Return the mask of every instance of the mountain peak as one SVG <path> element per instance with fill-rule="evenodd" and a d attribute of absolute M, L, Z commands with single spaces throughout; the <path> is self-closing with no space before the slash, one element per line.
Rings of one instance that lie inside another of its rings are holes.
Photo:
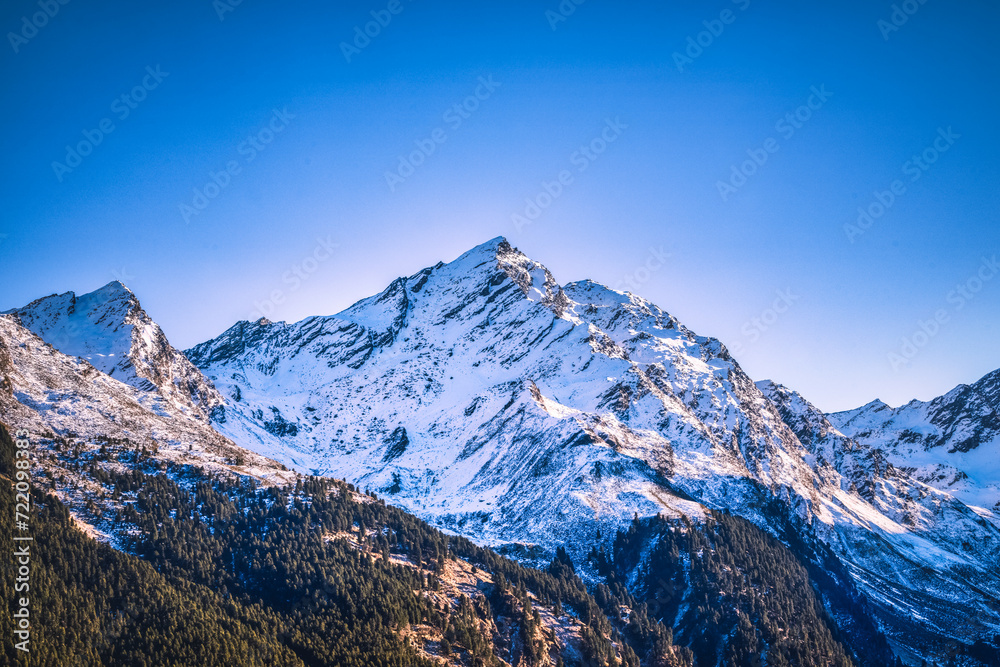
<path fill-rule="evenodd" d="M 485 246 L 494 246 L 498 247 L 503 244 L 509 245 L 507 240 L 504 236 L 500 235 L 487 241 L 480 245 Z"/>
<path fill-rule="evenodd" d="M 119 280 L 114 280 L 92 292 L 76 297 L 76 302 L 79 306 L 95 312 L 100 311 L 106 312 L 112 320 L 118 319 L 125 320 L 136 314 L 141 317 L 142 309 L 138 299 L 134 293 Z"/>
<path fill-rule="evenodd" d="M 206 420 L 212 408 L 222 402 L 214 388 L 186 358 L 170 345 L 161 329 L 144 311 L 134 293 L 117 279 L 96 290 L 79 296 L 72 292 L 45 297 L 8 312 L 15 315 L 24 327 L 64 354 L 86 360 L 91 366 L 119 381 L 144 391 L 154 390 L 183 413 Z"/>
<path fill-rule="evenodd" d="M 806 408 L 810 411 L 818 414 L 822 414 L 818 409 L 799 392 L 771 379 L 765 379 L 754 383 L 761 392 L 770 400 L 776 404 L 795 402 Z"/>
<path fill-rule="evenodd" d="M 467 274 L 481 267 L 488 266 L 492 267 L 499 258 L 513 251 L 516 252 L 503 236 L 497 236 L 466 251 L 452 261 L 440 263 L 431 269 L 438 270 L 442 268 L 453 269 L 460 274 Z"/>
<path fill-rule="evenodd" d="M 105 295 L 112 297 L 122 295 L 134 296 L 134 293 L 125 285 L 121 281 L 116 279 L 91 293 L 96 295 L 99 294 Z"/>
<path fill-rule="evenodd" d="M 79 295 L 71 291 L 39 298 L 24 306 L 5 311 L 16 316 L 24 326 L 57 349 L 69 355 L 86 359 L 103 372 L 110 373 L 128 352 L 131 346 L 130 336 L 133 320 L 145 317 L 134 294 L 119 281 L 115 280 L 94 291 Z"/>

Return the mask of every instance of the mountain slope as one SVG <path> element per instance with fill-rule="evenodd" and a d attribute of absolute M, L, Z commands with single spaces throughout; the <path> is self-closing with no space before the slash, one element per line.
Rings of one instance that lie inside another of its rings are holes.
<path fill-rule="evenodd" d="M 119 552 L 76 531 L 69 513 L 54 495 L 32 491 L 30 589 L 31 622 L 26 654 L 5 641 L 3 652 L 10 664 L 97 667 L 277 665 L 320 667 L 471 665 L 507 666 L 499 657 L 535 652 L 541 659 L 530 664 L 546 667 L 590 653 L 622 656 L 624 666 L 639 664 L 627 646 L 617 651 L 607 635 L 614 630 L 577 581 L 564 601 L 589 611 L 594 623 L 587 625 L 567 615 L 555 616 L 524 584 L 544 593 L 567 586 L 567 580 L 532 572 L 495 557 L 490 561 L 498 581 L 447 553 L 448 539 L 398 510 L 389 510 L 365 496 L 356 496 L 343 484 L 315 480 L 279 491 L 197 475 L 191 488 L 182 488 L 161 474 L 145 475 L 139 465 L 122 474 L 107 453 L 86 456 L 121 503 L 112 508 L 134 554 Z M 12 554 L 14 443 L 0 423 L 1 545 Z M 667 667 L 690 667 L 668 640 L 662 652 Z M 364 527 L 384 527 L 384 546 L 363 530 L 347 530 L 356 520 Z M 14 569 L 5 567 L 0 575 L 6 590 L 14 590 Z M 14 625 L 9 605 L 1 605 L 0 618 L 9 628 Z M 504 589 L 503 576 L 519 586 L 520 599 Z M 544 616 L 535 626 L 529 608 L 533 599 Z M 440 657 L 444 638 L 451 642 L 446 659 Z M 454 549 L 487 555 L 457 542 Z M 485 593 L 502 605 L 494 612 Z"/>
<path fill-rule="evenodd" d="M 160 327 L 149 318 L 132 292 L 118 281 L 114 281 L 96 291 L 78 296 L 73 291 L 41 298 L 21 308 L 10 310 L 5 313 L 16 317 L 21 324 L 64 354 L 85 359 L 99 371 L 140 390 L 158 394 L 174 414 L 179 413 L 204 422 L 208 421 L 213 409 L 222 404 L 221 396 L 185 356 L 170 345 Z"/>
<path fill-rule="evenodd" d="M 35 593 L 73 627 L 93 627 L 95 631 L 77 635 L 46 631 L 35 636 L 35 652 L 89 657 L 81 665 L 234 664 L 218 658 L 219 651 L 240 655 L 240 664 L 259 664 L 268 654 L 280 664 L 310 665 L 431 664 L 545 667 L 560 665 L 693 667 L 751 665 L 753 655 L 799 656 L 795 664 L 848 666 L 854 663 L 832 620 L 824 614 L 814 583 L 785 547 L 748 522 L 723 515 L 712 520 L 727 531 L 677 521 L 669 530 L 683 549 L 661 549 L 656 558 L 657 577 L 671 577 L 671 595 L 689 610 L 681 644 L 673 641 L 666 609 L 636 598 L 616 583 L 589 594 L 564 551 L 543 571 L 526 568 L 457 536 L 446 536 L 406 513 L 337 481 L 304 477 L 283 488 L 262 488 L 250 481 L 217 478 L 192 470 L 158 466 L 112 443 L 108 448 L 86 450 L 78 457 L 83 478 L 101 480 L 101 491 L 91 494 L 104 517 L 93 521 L 123 534 L 122 547 L 145 562 L 96 544 L 76 531 L 56 498 L 36 493 L 35 504 L 45 505 L 33 529 L 44 558 Z M 11 474 L 13 446 L 0 424 L 0 477 Z M 158 601 L 150 607 L 169 620 L 161 628 L 135 597 L 147 593 Z M 227 619 L 226 628 L 204 639 L 200 636 Z M 782 569 L 758 566 L 773 559 L 785 563 Z M 764 633 L 745 632 L 750 618 Z M 188 614 L 178 615 L 175 601 L 188 605 Z M 696 662 L 685 644 L 702 652 Z M 2 493 L 0 504 L 12 502 L 11 493 Z M 100 579 L 104 572 L 114 581 L 110 587 Z M 627 537 L 641 525 L 636 519 Z"/>
<path fill-rule="evenodd" d="M 955 633 L 969 638 L 990 637 L 996 630 L 1000 609 L 1000 583 L 993 574 L 1000 537 L 995 525 L 953 496 L 922 482 L 899 465 L 900 458 L 889 456 L 884 449 L 848 437 L 841 433 L 822 412 L 794 391 L 769 381 L 757 383 L 815 458 L 814 465 L 821 475 L 839 474 L 851 483 L 851 490 L 880 512 L 881 530 L 842 531 L 840 535 L 828 535 L 827 541 L 839 541 L 838 551 L 870 598 L 919 617 L 941 634 Z M 910 630 L 887 616 L 884 621 L 891 635 L 898 636 Z M 968 615 L 958 610 L 969 604 L 978 611 Z"/>
<path fill-rule="evenodd" d="M 982 508 L 991 519 L 1000 524 L 1000 370 L 991 373 L 971 385 L 961 385 L 944 395 L 928 402 L 914 401 L 894 409 L 877 400 L 858 409 L 828 415 L 830 422 L 843 432 L 859 442 L 883 450 L 890 462 L 911 472 L 916 478 L 933 487 L 952 494 L 971 506 Z"/>
<path fill-rule="evenodd" d="M 706 508 L 726 509 L 773 530 L 773 522 L 759 508 L 769 499 L 780 499 L 793 519 L 826 541 L 847 562 L 858 585 L 868 593 L 895 641 L 917 654 L 957 638 L 967 642 L 1000 629 L 1000 588 L 992 546 L 1000 535 L 964 505 L 897 470 L 891 480 L 883 466 L 843 449 L 854 446 L 810 407 L 803 418 L 818 422 L 817 434 L 799 426 L 777 396 L 752 382 L 718 340 L 697 336 L 651 302 L 586 281 L 561 287 L 547 270 L 498 237 L 454 260 L 394 281 L 386 290 L 333 316 L 309 318 L 297 323 L 243 322 L 186 353 L 226 395 L 225 421 L 217 427 L 231 439 L 303 470 L 343 477 L 387 494 L 394 502 L 434 523 L 528 558 L 563 545 L 579 557 L 581 546 L 625 526 L 633 515 L 707 518 Z M 924 605 L 928 616 L 913 614 Z"/>
<path fill-rule="evenodd" d="M 239 447 L 203 422 L 163 401 L 158 393 L 135 388 L 99 371 L 87 361 L 63 354 L 25 328 L 12 315 L 0 315 L 0 418 L 30 433 L 34 440 L 58 441 L 72 447 L 96 446 L 97 440 L 116 440 L 129 443 L 135 448 L 154 449 L 163 460 L 192 462 L 212 470 L 235 472 L 276 481 L 291 479 L 291 473 L 280 464 Z M 53 477 L 71 472 L 68 468 L 73 462 L 70 456 L 66 461 L 56 464 L 48 471 Z"/>
<path fill-rule="evenodd" d="M 306 667 L 279 639 L 280 623 L 273 613 L 234 601 L 215 591 L 187 581 L 169 580 L 155 567 L 89 538 L 74 527 L 70 514 L 56 497 L 36 491 L 31 492 L 30 541 L 14 542 L 14 444 L 2 423 L 0 426 L 0 548 L 10 555 L 27 548 L 30 564 L 30 578 L 18 582 L 19 595 L 29 598 L 29 634 L 19 637 L 12 631 L 0 650 L 7 665 L 73 665 L 77 667 L 134 667 L 154 664 L 160 667 L 186 667 L 194 664 L 216 667 L 230 667 L 237 655 L 242 666 Z M 1 587 L 14 599 L 16 569 L 6 566 L 0 570 Z M 12 614 L 20 605 L 0 604 L 0 622 L 8 629 L 16 628 Z M 26 653 L 14 646 L 25 640 Z"/>

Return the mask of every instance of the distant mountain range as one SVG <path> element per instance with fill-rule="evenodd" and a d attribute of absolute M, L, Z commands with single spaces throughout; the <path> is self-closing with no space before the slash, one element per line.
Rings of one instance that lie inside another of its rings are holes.
<path fill-rule="evenodd" d="M 810 567 L 826 568 L 833 586 L 861 596 L 894 651 L 907 665 L 952 657 L 967 664 L 986 664 L 964 651 L 976 641 L 996 644 L 1000 624 L 1000 370 L 927 403 L 912 402 L 895 410 L 877 401 L 855 410 L 825 415 L 795 391 L 769 381 L 753 382 L 719 340 L 697 335 L 655 304 L 586 280 L 561 286 L 546 268 L 498 237 L 456 258 L 394 281 L 383 291 L 333 316 L 315 316 L 293 324 L 239 321 L 221 335 L 183 352 L 174 349 L 128 289 L 116 281 L 88 295 L 51 295 L 0 316 L 0 410 L 3 420 L 46 440 L 120 438 L 142 443 L 170 460 L 275 483 L 292 481 L 296 472 L 346 479 L 435 525 L 530 564 L 544 564 L 562 548 L 577 563 L 634 521 L 658 517 L 704 524 L 716 509 L 738 515 L 777 537 Z M 118 544 L 114 527 L 86 517 L 79 491 L 64 483 L 59 494 L 98 535 Z M 824 591 L 827 612 L 851 635 L 845 611 Z"/>

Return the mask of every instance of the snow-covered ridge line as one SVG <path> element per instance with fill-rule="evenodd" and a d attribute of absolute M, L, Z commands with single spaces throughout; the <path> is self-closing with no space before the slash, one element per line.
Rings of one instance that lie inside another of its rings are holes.
<path fill-rule="evenodd" d="M 101 442 L 116 441 L 157 452 L 157 460 L 199 466 L 211 472 L 250 476 L 270 482 L 283 483 L 295 476 L 280 464 L 237 446 L 201 420 L 192 419 L 174 408 L 156 393 L 136 388 L 98 370 L 86 360 L 64 354 L 23 326 L 12 315 L 0 315 L 0 419 L 15 429 L 28 431 L 30 441 L 39 447 L 35 460 L 50 468 L 49 475 L 66 474 L 71 480 L 77 476 L 51 463 L 47 450 L 57 441 L 65 441 L 71 447 L 97 448 Z"/>
<path fill-rule="evenodd" d="M 342 477 L 376 490 L 425 519 L 494 546 L 539 545 L 547 550 L 610 534 L 635 514 L 702 515 L 705 506 L 727 509 L 766 525 L 757 507 L 761 487 L 818 531 L 856 571 L 859 583 L 890 614 L 896 614 L 889 592 L 914 586 L 913 567 L 937 571 L 918 588 L 933 591 L 924 613 L 928 618 L 946 614 L 975 571 L 982 604 L 993 605 L 1000 583 L 989 572 L 996 560 L 988 548 L 963 549 L 962 544 L 992 544 L 997 530 L 960 502 L 885 461 L 877 450 L 846 437 L 807 401 L 766 384 L 754 384 L 718 340 L 696 335 L 667 313 L 642 298 L 585 280 L 561 286 L 547 269 L 498 237 L 457 257 L 392 282 L 386 290 L 332 316 L 308 318 L 295 324 L 243 323 L 187 352 L 227 397 L 226 422 L 218 427 L 229 437 L 301 470 Z M 938 619 L 933 626 L 969 638 L 984 626 Z"/>
<path fill-rule="evenodd" d="M 769 528 L 768 504 L 776 501 L 842 558 L 899 642 L 947 638 L 970 639 L 1000 630 L 1000 619 L 980 611 L 1000 607 L 995 511 L 968 507 L 947 489 L 925 479 L 884 445 L 852 433 L 835 415 L 823 415 L 803 397 L 775 383 L 752 381 L 718 339 L 698 335 L 646 299 L 585 280 L 561 286 L 547 269 L 498 237 L 455 258 L 393 281 L 383 291 L 331 316 L 313 316 L 294 323 L 238 322 L 217 337 L 185 351 L 194 373 L 219 396 L 208 414 L 213 429 L 232 442 L 305 473 L 329 475 L 368 488 L 434 524 L 514 554 L 577 548 L 626 525 L 634 514 L 703 517 L 707 507 L 728 510 Z M 95 329 L 92 349 L 128 350 L 134 369 L 148 362 L 148 348 L 134 346 L 134 329 L 159 329 L 117 289 L 83 308 L 87 296 L 27 308 L 59 322 L 81 316 Z M 173 420 L 187 418 L 162 386 L 138 383 L 145 400 L 160 401 Z M 967 412 L 967 423 L 987 426 L 998 395 L 981 390 L 982 411 Z M 907 598 L 920 598 L 920 619 L 899 605 Z"/>
<path fill-rule="evenodd" d="M 829 421 L 845 434 L 867 446 L 883 450 L 887 459 L 932 487 L 952 494 L 1000 524 L 1000 369 L 969 385 L 960 385 L 946 394 L 927 402 L 913 401 L 895 409 L 878 400 L 856 409 L 827 415 Z"/>
<path fill-rule="evenodd" d="M 63 353 L 84 359 L 100 371 L 138 389 L 159 394 L 163 400 L 184 415 L 207 423 L 213 410 L 222 405 L 223 400 L 214 387 L 190 362 L 185 355 L 171 346 L 160 327 L 145 313 L 134 294 L 119 281 L 114 281 L 95 291 L 79 296 L 71 292 L 41 298 L 23 307 L 6 311 L 28 329 Z"/>

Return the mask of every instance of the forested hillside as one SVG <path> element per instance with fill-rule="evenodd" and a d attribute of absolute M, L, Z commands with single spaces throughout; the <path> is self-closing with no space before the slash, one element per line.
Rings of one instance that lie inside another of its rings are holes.
<path fill-rule="evenodd" d="M 75 451 L 71 470 L 101 485 L 84 517 L 113 530 L 120 552 L 73 529 L 68 511 L 52 494 L 33 493 L 32 652 L 25 665 L 63 665 L 68 655 L 81 665 L 301 665 L 305 666 L 478 665 L 655 665 L 836 665 L 879 664 L 886 646 L 873 627 L 866 646 L 855 646 L 823 605 L 835 587 L 815 579 L 805 564 L 780 542 L 744 520 L 719 514 L 703 525 L 662 520 L 638 521 L 617 536 L 610 549 L 594 544 L 589 563 L 576 563 L 560 548 L 547 570 L 527 568 L 460 537 L 446 535 L 411 515 L 337 480 L 305 477 L 287 488 L 265 487 L 245 478 L 214 478 L 193 467 L 164 464 L 122 441 Z M 9 553 L 14 494 L 5 491 L 2 506 L 4 550 Z M 13 442 L 2 429 L 4 487 L 9 487 Z M 11 569 L 4 568 L 4 591 L 11 591 Z M 11 628 L 11 609 L 3 606 L 3 625 Z M 8 661 L 16 657 L 9 643 L 5 643 Z M 590 587 L 576 573 L 585 567 Z"/>
<path fill-rule="evenodd" d="M 305 663 L 277 638 L 282 624 L 279 615 L 261 606 L 238 601 L 202 585 L 164 576 L 153 565 L 93 540 L 74 528 L 68 511 L 54 496 L 31 493 L 30 551 L 31 557 L 30 590 L 15 594 L 12 539 L 15 498 L 12 488 L 14 445 L 7 430 L 0 425 L 0 550 L 3 554 L 2 583 L 5 599 L 0 608 L 0 625 L 3 629 L 3 663 L 9 665 L 93 667 L 115 665 L 138 667 L 224 666 L 231 665 L 302 667 Z M 15 596 L 30 598 L 30 629 L 29 652 L 17 651 L 11 638 L 13 626 L 12 609 Z"/>
<path fill-rule="evenodd" d="M 6 658 L 10 664 L 107 666 L 256 665 L 353 666 L 432 665 L 439 654 L 452 665 L 641 664 L 629 646 L 613 644 L 614 630 L 580 580 L 525 568 L 460 538 L 445 536 L 414 517 L 332 480 L 306 479 L 291 489 L 262 488 L 250 482 L 211 480 L 195 469 L 170 470 L 185 486 L 154 470 L 159 463 L 111 444 L 79 466 L 107 488 L 108 512 L 120 535 L 128 535 L 125 554 L 74 530 L 68 511 L 53 494 L 32 493 L 31 653 L 23 657 L 5 640 Z M 14 496 L 10 489 L 14 445 L 7 430 L 0 428 L 3 451 L 2 549 L 10 554 Z M 471 571 L 473 586 L 466 592 L 448 578 Z M 9 601 L 13 587 L 13 571 L 5 566 L 3 588 Z M 11 608 L 2 608 L 2 627 L 12 628 Z M 664 645 L 665 657 L 681 653 Z"/>
<path fill-rule="evenodd" d="M 589 559 L 608 582 L 610 590 L 624 596 L 632 594 L 644 613 L 672 624 L 677 641 L 692 648 L 698 664 L 836 666 L 853 664 L 843 642 L 853 639 L 860 663 L 891 665 L 895 659 L 856 592 L 839 587 L 844 583 L 813 579 L 808 568 L 784 545 L 746 520 L 716 511 L 704 526 L 695 527 L 685 519 L 670 522 L 661 518 L 635 522 L 625 531 L 619 531 L 610 552 L 600 549 L 592 551 Z M 838 611 L 841 623 L 850 622 L 853 637 L 845 636 L 824 604 L 824 592 L 830 608 Z"/>

